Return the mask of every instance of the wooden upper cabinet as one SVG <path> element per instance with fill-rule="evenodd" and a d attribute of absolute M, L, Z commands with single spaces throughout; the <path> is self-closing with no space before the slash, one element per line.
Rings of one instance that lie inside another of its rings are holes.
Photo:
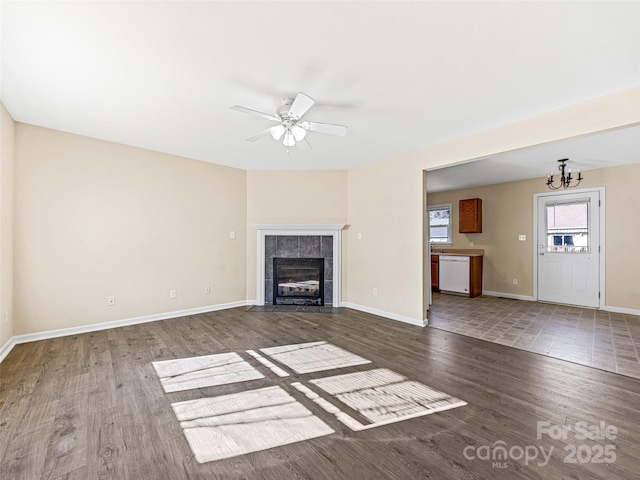
<path fill-rule="evenodd" d="M 479 198 L 475 198 L 471 199 L 459 200 L 459 233 L 482 233 L 482 200 Z"/>

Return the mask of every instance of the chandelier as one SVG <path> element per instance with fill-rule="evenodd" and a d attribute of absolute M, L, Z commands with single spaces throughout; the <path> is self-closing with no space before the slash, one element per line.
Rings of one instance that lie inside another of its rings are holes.
<path fill-rule="evenodd" d="M 546 184 L 550 190 L 554 190 L 572 188 L 578 186 L 583 178 L 579 169 L 577 173 L 577 178 L 572 177 L 571 169 L 566 167 L 565 163 L 568 162 L 568 159 L 561 159 L 556 161 L 559 163 L 558 168 L 560 172 L 560 180 L 558 185 L 554 185 L 554 177 L 552 172 L 547 175 L 547 180 Z"/>

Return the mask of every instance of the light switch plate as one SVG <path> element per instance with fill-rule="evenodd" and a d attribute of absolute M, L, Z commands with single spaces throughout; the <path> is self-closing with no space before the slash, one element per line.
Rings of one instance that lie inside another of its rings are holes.
<path fill-rule="evenodd" d="M 519 235 L 518 238 L 519 241 L 526 241 L 526 235 Z"/>

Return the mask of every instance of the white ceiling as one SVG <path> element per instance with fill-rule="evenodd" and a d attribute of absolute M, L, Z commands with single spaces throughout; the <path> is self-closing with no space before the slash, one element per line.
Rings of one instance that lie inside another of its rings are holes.
<path fill-rule="evenodd" d="M 482 2 L 358 2 L 187 1 L 2 2 L 1 98 L 14 120 L 244 169 L 344 169 L 407 152 L 640 84 L 640 2 Z M 301 90 L 318 102 L 304 118 L 349 126 L 346 138 L 310 132 L 311 151 L 293 149 L 288 160 L 285 147 L 269 138 L 250 144 L 243 139 L 271 125 L 270 121 L 228 109 L 234 104 L 273 113 L 283 96 L 293 96 Z"/>
<path fill-rule="evenodd" d="M 541 183 L 546 181 L 546 174 L 553 173 L 557 184 L 559 171 L 557 160 L 568 158 L 567 166 L 574 174 L 579 170 L 583 172 L 599 168 L 640 162 L 640 125 L 621 129 L 555 142 L 506 153 L 462 164 L 430 171 L 427 174 L 427 191 L 431 193 L 536 178 L 540 178 Z"/>

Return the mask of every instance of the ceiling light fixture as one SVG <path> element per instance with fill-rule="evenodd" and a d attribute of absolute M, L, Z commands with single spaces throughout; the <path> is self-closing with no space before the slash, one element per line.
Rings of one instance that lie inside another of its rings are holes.
<path fill-rule="evenodd" d="M 306 134 L 306 130 L 300 126 L 299 125 L 295 125 L 291 127 L 291 132 L 293 135 L 296 141 L 301 141 L 305 138 Z"/>
<path fill-rule="evenodd" d="M 290 129 L 287 129 L 284 134 L 283 146 L 284 145 L 288 147 L 294 146 L 296 142 L 295 141 L 294 135 L 292 133 Z"/>
<path fill-rule="evenodd" d="M 579 185 L 583 178 L 579 169 L 576 178 L 572 177 L 570 168 L 567 168 L 565 173 L 566 163 L 569 159 L 560 159 L 556 161 L 559 163 L 558 168 L 560 172 L 560 182 L 558 185 L 554 185 L 554 177 L 551 171 L 547 176 L 547 180 L 546 184 L 550 190 L 554 190 L 571 188 L 576 187 Z"/>
<path fill-rule="evenodd" d="M 279 125 L 268 128 L 273 139 L 277 141 L 282 137 L 285 132 L 286 128 L 282 125 Z"/>

